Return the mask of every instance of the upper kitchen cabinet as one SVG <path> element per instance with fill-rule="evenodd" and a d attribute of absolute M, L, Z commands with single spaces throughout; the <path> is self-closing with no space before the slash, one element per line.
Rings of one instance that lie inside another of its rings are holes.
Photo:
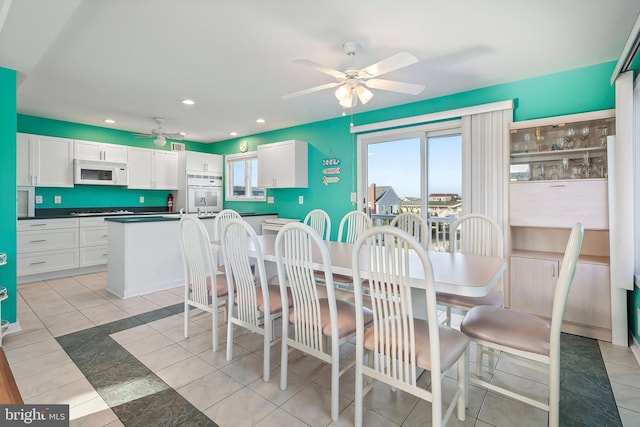
<path fill-rule="evenodd" d="M 308 188 L 308 147 L 306 142 L 297 140 L 290 140 L 281 142 L 262 145 L 258 146 L 257 150 L 258 158 L 258 186 L 265 188 Z"/>
<path fill-rule="evenodd" d="M 222 173 L 223 167 L 223 160 L 222 156 L 214 154 L 213 154 L 188 151 L 184 152 L 185 158 L 185 166 L 187 171 L 200 171 Z"/>
<path fill-rule="evenodd" d="M 75 147 L 74 158 L 78 159 L 98 161 L 105 161 L 123 163 L 127 163 L 127 146 L 95 142 L 89 141 L 75 140 Z"/>
<path fill-rule="evenodd" d="M 73 187 L 73 141 L 72 139 L 17 133 L 16 171 L 17 185 L 22 186 L 53 187 Z"/>
<path fill-rule="evenodd" d="M 128 147 L 128 165 L 129 179 L 128 188 L 135 189 L 159 189 L 178 190 L 178 153 L 176 152 L 132 147 Z"/>

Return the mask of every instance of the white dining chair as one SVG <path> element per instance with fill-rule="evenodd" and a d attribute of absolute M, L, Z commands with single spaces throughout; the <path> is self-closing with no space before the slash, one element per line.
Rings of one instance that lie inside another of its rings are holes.
<path fill-rule="evenodd" d="M 373 325 L 369 330 L 362 314 L 364 293 L 360 286 L 355 288 L 356 308 L 356 329 L 355 426 L 363 426 L 363 398 L 376 384 L 372 381 L 363 382 L 365 377 L 385 383 L 392 387 L 392 391 L 401 390 L 431 403 L 431 425 L 440 426 L 446 423 L 456 406 L 459 421 L 465 421 L 466 381 L 469 339 L 459 331 L 438 323 L 432 266 L 427 251 L 419 241 L 404 231 L 392 226 L 379 226 L 363 232 L 355 245 L 352 256 L 354 282 L 365 280 L 373 310 Z M 457 363 L 457 386 L 444 412 L 442 408 L 443 392 L 442 388 L 445 373 Z M 418 303 L 426 303 L 427 319 L 414 318 L 413 307 L 414 299 Z M 430 372 L 430 390 L 420 386 L 417 381 L 423 370 Z M 408 273 L 420 268 L 426 278 L 422 281 L 413 282 Z"/>
<path fill-rule="evenodd" d="M 313 209 L 304 217 L 303 223 L 309 226 L 318 233 L 323 240 L 329 240 L 331 235 L 331 221 L 329 216 L 325 210 L 319 209 Z"/>
<path fill-rule="evenodd" d="M 185 285 L 184 316 L 184 337 L 189 338 L 190 311 L 192 307 L 211 313 L 212 317 L 212 348 L 215 353 L 218 349 L 218 313 L 220 308 L 225 309 L 229 290 L 225 276 L 221 274 L 216 274 L 216 263 L 211 246 L 209 234 L 201 220 L 195 216 L 187 215 L 180 218 L 179 231 L 183 262 Z"/>
<path fill-rule="evenodd" d="M 282 314 L 282 302 L 279 285 L 268 285 L 263 255 L 255 231 L 248 223 L 241 219 L 232 219 L 222 228 L 221 243 L 226 272 L 227 283 L 232 284 L 233 288 L 229 289 L 228 305 L 227 350 L 226 355 L 227 361 L 231 361 L 233 357 L 233 347 L 234 325 L 240 326 L 252 332 L 263 335 L 263 379 L 266 383 L 270 378 L 270 348 L 278 341 L 274 339 L 274 328 L 276 319 L 280 318 Z M 248 248 L 249 241 L 253 243 L 254 251 L 250 258 Z M 252 269 L 252 259 L 255 259 L 255 275 Z"/>
<path fill-rule="evenodd" d="M 361 232 L 372 227 L 372 221 L 370 217 L 363 212 L 359 211 L 351 211 L 344 215 L 340 222 L 337 241 L 354 244 Z M 334 284 L 339 294 L 338 299 L 353 300 L 352 296 L 353 288 L 353 281 L 352 276 L 334 273 L 332 275 Z M 314 271 L 317 280 L 322 281 L 324 277 L 324 271 Z"/>
<path fill-rule="evenodd" d="M 450 244 L 451 252 L 474 255 L 489 256 L 504 258 L 504 248 L 502 231 L 497 223 L 487 216 L 479 214 L 468 214 L 461 217 L 452 225 L 450 233 Z M 469 297 L 439 292 L 436 295 L 438 304 L 446 307 L 446 324 L 451 327 L 452 309 L 454 308 L 465 312 L 478 305 L 489 305 L 502 308 L 504 301 L 504 281 L 502 276 L 499 280 L 500 286 L 500 291 L 492 290 L 484 297 Z"/>
<path fill-rule="evenodd" d="M 418 240 L 421 245 L 428 251 L 431 250 L 431 231 L 428 223 L 424 217 L 412 212 L 407 212 L 396 215 L 391 221 L 390 225 L 399 228 Z"/>
<path fill-rule="evenodd" d="M 368 324 L 372 318 L 371 310 L 364 308 L 357 310 L 355 304 L 335 299 L 331 270 L 331 262 L 326 244 L 310 226 L 300 223 L 289 223 L 280 230 L 275 241 L 275 251 L 277 259 L 277 267 L 283 301 L 283 314 L 281 368 L 281 389 L 286 391 L 287 385 L 288 355 L 290 348 L 296 349 L 319 359 L 331 366 L 331 420 L 338 421 L 339 377 L 353 365 L 340 366 L 340 345 L 354 335 L 356 316 L 361 315 L 363 324 Z M 313 251 L 320 253 L 325 274 L 324 281 L 327 296 L 323 298 L 319 294 L 312 264 Z M 287 283 L 291 292 L 293 304 L 290 310 L 288 302 Z M 286 323 L 287 319 L 291 323 L 292 333 Z"/>
<path fill-rule="evenodd" d="M 368 215 L 361 211 L 350 211 L 343 216 L 340 222 L 338 232 L 337 241 L 349 243 L 355 243 L 362 232 L 372 227 L 372 220 Z"/>
<path fill-rule="evenodd" d="M 211 236 L 212 241 L 217 241 L 221 240 L 222 230 L 227 223 L 234 219 L 241 219 L 241 215 L 237 211 L 230 209 L 224 209 L 215 215 L 213 226 L 213 236 Z M 224 264 L 222 257 L 221 251 L 214 250 L 214 255 L 217 262 L 216 267 L 218 273 L 224 273 L 225 269 Z"/>
<path fill-rule="evenodd" d="M 549 386 L 548 400 L 541 401 L 480 378 L 480 365 L 476 365 L 476 374 L 469 377 L 470 382 L 496 393 L 504 395 L 549 412 L 548 426 L 555 427 L 559 426 L 560 374 L 560 343 L 562 323 L 567 300 L 574 275 L 583 240 L 584 228 L 580 222 L 573 226 L 564 254 L 553 300 L 552 316 L 550 321 L 524 312 L 493 306 L 477 306 L 468 311 L 461 324 L 461 331 L 477 344 L 494 351 L 498 358 L 528 368 L 543 372 L 547 375 Z"/>

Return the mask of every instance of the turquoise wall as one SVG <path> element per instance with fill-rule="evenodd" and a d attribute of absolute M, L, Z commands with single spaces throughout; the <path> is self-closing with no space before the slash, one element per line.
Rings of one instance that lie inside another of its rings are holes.
<path fill-rule="evenodd" d="M 249 144 L 249 151 L 255 151 L 258 145 L 297 138 L 309 143 L 309 189 L 268 189 L 268 195 L 274 197 L 275 204 L 260 202 L 225 202 L 225 207 L 240 211 L 277 212 L 280 216 L 301 219 L 311 209 L 321 207 L 328 211 L 333 224 L 332 238 L 336 238 L 339 219 L 355 206 L 350 202 L 350 193 L 355 190 L 355 170 L 356 140 L 349 132 L 351 118 L 347 116 L 209 144 L 186 141 L 188 150 L 226 154 L 239 153 L 239 141 L 246 140 Z M 353 119 L 354 125 L 359 125 L 460 108 L 510 99 L 514 100 L 514 120 L 517 121 L 615 108 L 615 92 L 608 82 L 616 62 L 607 62 L 577 69 L 493 86 L 359 114 L 356 109 Z M 114 187 L 78 186 L 72 189 L 38 189 L 37 194 L 42 194 L 45 203 L 40 207 L 138 206 L 138 196 L 144 195 L 148 206 L 164 205 L 167 192 L 130 190 Z M 130 132 L 27 116 L 17 115 L 17 131 L 23 132 L 153 148 L 151 139 L 136 139 Z M 322 182 L 322 160 L 335 157 L 341 161 L 340 182 L 324 186 Z M 640 307 L 640 294 L 637 289 L 630 299 L 630 318 L 635 318 L 635 308 Z M 2 160 L 15 181 L 15 147 L 13 147 L 13 160 Z M 63 205 L 53 205 L 53 194 L 62 195 Z M 9 232 L 15 253 L 15 223 Z M 298 196 L 304 196 L 304 205 L 298 205 Z M 9 84 L 15 93 L 15 76 Z M 634 334 L 640 340 L 637 329 L 633 329 Z M 341 112 L 336 104 L 336 115 Z M 3 219 L 3 226 L 8 227 Z"/>
<path fill-rule="evenodd" d="M 9 298 L 2 302 L 2 318 L 11 322 L 16 322 L 16 194 L 16 171 L 15 167 L 16 157 L 16 72 L 0 67 L 0 153 L 0 200 L 2 200 L 2 209 L 0 209 L 0 251 L 7 254 L 7 264 L 0 267 L 0 286 L 7 287 Z"/>
<path fill-rule="evenodd" d="M 72 188 L 48 188 L 40 187 L 36 188 L 36 195 L 43 196 L 43 203 L 36 206 L 36 208 L 77 208 L 100 207 L 150 207 L 165 206 L 169 190 L 130 190 L 126 188 L 84 185 L 79 185 Z M 41 118 L 32 116 L 18 115 L 17 122 L 17 128 L 19 132 L 101 142 L 162 150 L 171 150 L 169 141 L 164 147 L 156 147 L 151 138 L 136 138 L 132 132 Z M 209 149 L 208 145 L 191 141 L 179 141 L 185 144 L 187 150 L 205 152 Z M 54 204 L 54 195 L 61 195 L 62 204 Z M 145 203 L 139 203 L 140 196 L 144 196 Z"/>
<path fill-rule="evenodd" d="M 239 152 L 239 141 L 246 140 L 249 144 L 249 151 L 253 151 L 261 144 L 293 139 L 300 139 L 309 142 L 309 189 L 269 189 L 267 195 L 275 197 L 275 204 L 271 205 L 260 202 L 226 202 L 224 206 L 241 211 L 276 212 L 283 217 L 302 219 L 310 209 L 322 207 L 329 213 L 333 224 L 332 239 L 337 237 L 337 226 L 342 216 L 354 207 L 350 202 L 350 193 L 355 190 L 354 177 L 356 146 L 356 138 L 349 133 L 351 117 L 338 118 L 225 141 L 212 144 L 212 152 L 220 154 L 233 154 Z M 614 90 L 608 82 L 616 62 L 608 62 L 578 69 L 474 90 L 399 106 L 353 115 L 354 126 L 466 107 L 510 99 L 514 99 L 514 120 L 519 121 L 545 117 L 614 108 L 615 104 Z M 334 156 L 341 160 L 340 182 L 326 186 L 322 184 L 322 160 Z M 299 195 L 304 196 L 304 205 L 297 204 Z"/>

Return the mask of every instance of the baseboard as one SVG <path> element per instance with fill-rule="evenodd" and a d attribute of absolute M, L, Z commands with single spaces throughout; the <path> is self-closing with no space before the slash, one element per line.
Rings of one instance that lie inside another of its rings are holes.
<path fill-rule="evenodd" d="M 631 343 L 630 348 L 638 364 L 639 366 L 640 364 L 640 344 L 635 337 L 636 336 L 631 336 Z"/>

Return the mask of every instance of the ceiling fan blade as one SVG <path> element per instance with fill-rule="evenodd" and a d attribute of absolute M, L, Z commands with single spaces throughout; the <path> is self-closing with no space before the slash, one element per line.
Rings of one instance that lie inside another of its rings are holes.
<path fill-rule="evenodd" d="M 186 136 L 181 133 L 166 133 L 163 135 L 167 138 L 178 140 L 181 140 Z"/>
<path fill-rule="evenodd" d="M 281 97 L 284 99 L 290 99 L 299 96 L 308 94 L 326 89 L 332 88 L 342 84 L 341 82 L 333 82 L 335 83 L 330 83 L 317 86 L 303 90 L 288 94 Z"/>
<path fill-rule="evenodd" d="M 155 135 L 144 133 L 134 133 L 134 136 L 138 138 L 150 138 L 155 136 Z"/>
<path fill-rule="evenodd" d="M 417 95 L 425 89 L 424 85 L 415 84 L 379 79 L 370 79 L 363 82 L 367 87 L 388 91 L 391 91 L 405 93 L 413 95 Z"/>
<path fill-rule="evenodd" d="M 367 77 L 374 77 L 393 71 L 418 62 L 418 59 L 413 55 L 407 52 L 401 52 L 388 58 L 378 62 L 360 70 L 360 73 L 366 73 Z"/>
<path fill-rule="evenodd" d="M 329 68 L 321 65 L 309 60 L 299 59 L 301 60 L 294 60 L 296 63 L 310 67 L 325 74 L 326 74 L 338 79 L 342 79 L 346 78 L 346 74 L 340 71 Z"/>

